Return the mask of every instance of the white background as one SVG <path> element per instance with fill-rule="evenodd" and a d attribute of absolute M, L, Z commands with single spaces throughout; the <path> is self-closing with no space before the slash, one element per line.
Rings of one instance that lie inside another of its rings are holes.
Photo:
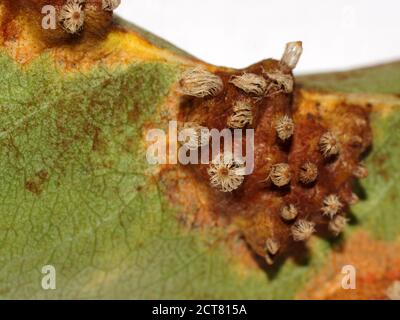
<path fill-rule="evenodd" d="M 232 67 L 244 67 L 265 58 L 280 58 L 286 42 L 297 40 L 303 41 L 305 51 L 297 71 L 302 73 L 307 72 L 338 70 L 400 59 L 400 0 L 274 0 L 122 0 L 122 5 L 116 10 L 119 15 L 164 38 L 201 59 L 214 64 Z"/>

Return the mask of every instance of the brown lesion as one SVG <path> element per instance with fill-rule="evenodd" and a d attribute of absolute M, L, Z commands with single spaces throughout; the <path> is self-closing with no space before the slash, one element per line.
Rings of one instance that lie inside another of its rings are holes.
<path fill-rule="evenodd" d="M 216 223 L 220 226 L 236 227 L 235 237 L 242 236 L 253 252 L 262 257 L 266 256 L 265 245 L 268 239 L 273 239 L 281 245 L 276 262 L 292 255 L 297 261 L 303 261 L 307 254 L 304 243 L 296 243 L 291 233 L 292 224 L 300 219 L 315 222 L 318 236 L 327 236 L 330 219 L 323 216 L 321 210 L 324 200 L 328 195 L 335 194 L 342 200 L 344 208 L 338 215 L 346 215 L 353 197 L 354 171 L 360 163 L 372 142 L 372 135 L 369 123 L 370 105 L 349 103 L 344 100 L 325 99 L 324 94 L 318 94 L 318 99 L 309 99 L 308 93 L 298 88 L 293 94 L 281 92 L 277 92 L 260 97 L 250 96 L 229 82 L 232 76 L 248 73 L 264 75 L 266 71 L 280 69 L 279 62 L 274 60 L 266 60 L 244 70 L 230 71 L 217 71 L 224 84 L 224 91 L 214 97 L 202 98 L 184 98 L 180 109 L 179 122 L 195 122 L 210 129 L 214 128 L 221 130 L 226 128 L 228 117 L 232 112 L 234 103 L 241 100 L 250 100 L 253 107 L 254 124 L 248 127 L 255 129 L 255 170 L 238 189 L 230 193 L 223 193 L 209 186 L 208 165 L 194 165 L 180 169 L 184 174 L 185 183 L 180 182 L 171 192 L 172 201 L 182 206 L 181 219 L 185 219 L 186 211 L 190 206 L 190 220 L 193 225 L 204 226 Z M 320 149 L 320 137 L 329 130 L 335 132 L 339 138 L 342 150 L 338 156 L 325 158 Z M 272 166 L 279 163 L 289 163 L 292 178 L 289 186 L 277 187 L 267 178 Z M 277 135 L 275 123 L 284 115 L 292 117 L 295 124 L 295 134 L 287 141 L 281 141 Z M 309 184 L 302 183 L 299 178 L 303 165 L 307 162 L 314 163 L 318 171 L 317 181 Z M 290 222 L 284 221 L 280 215 L 282 207 L 293 203 L 299 211 L 297 219 Z M 298 252 L 304 252 L 303 259 Z"/>

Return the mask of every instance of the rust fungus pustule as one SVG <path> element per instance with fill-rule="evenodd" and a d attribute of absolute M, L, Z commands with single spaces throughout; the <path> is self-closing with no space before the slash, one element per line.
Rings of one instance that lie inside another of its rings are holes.
<path fill-rule="evenodd" d="M 213 161 L 210 165 L 191 165 L 187 172 L 206 194 L 209 219 L 222 219 L 236 225 L 251 249 L 269 264 L 273 263 L 278 255 L 290 255 L 294 248 L 309 240 L 313 235 L 328 229 L 335 235 L 346 230 L 346 213 L 350 205 L 357 201 L 352 188 L 355 179 L 366 175 L 360 162 L 372 139 L 369 123 L 369 110 L 366 106 L 348 105 L 340 100 L 332 106 L 332 100 L 322 97 L 315 101 L 293 83 L 293 91 L 281 81 L 293 79 L 292 68 L 296 65 L 301 48 L 296 42 L 288 47 L 282 61 L 266 60 L 242 70 L 221 70 L 210 72 L 209 78 L 222 80 L 215 94 L 202 97 L 185 95 L 180 110 L 179 121 L 199 123 L 210 129 L 242 130 L 242 145 L 244 149 L 248 129 L 254 129 L 254 170 L 251 174 L 237 176 L 234 171 L 222 172 L 225 167 Z M 224 142 L 220 151 L 223 155 Z M 277 73 L 281 82 L 277 81 Z"/>
<path fill-rule="evenodd" d="M 104 38 L 115 29 L 115 24 L 113 24 L 113 11 L 119 4 L 120 0 L 6 0 L 2 0 L 7 11 L 5 24 L 7 31 L 3 33 L 6 44 L 9 37 L 29 39 L 35 43 L 35 46 L 28 46 L 31 51 L 24 54 L 30 56 L 47 49 L 59 49 L 64 46 L 69 47 L 74 47 L 77 43 L 87 47 L 85 53 L 90 54 L 96 42 Z"/>
<path fill-rule="evenodd" d="M 287 141 L 289 139 L 293 136 L 295 127 L 293 121 L 289 116 L 285 115 L 278 120 L 276 124 L 276 129 L 278 137 L 283 141 Z"/>
<path fill-rule="evenodd" d="M 300 182 L 306 185 L 313 183 L 317 180 L 318 174 L 318 166 L 313 163 L 309 161 L 308 161 L 302 165 L 300 169 L 299 178 Z"/>
<path fill-rule="evenodd" d="M 238 101 L 233 107 L 233 113 L 229 116 L 227 124 L 228 127 L 234 129 L 241 129 L 247 126 L 248 125 L 252 125 L 253 121 L 253 112 L 251 103 L 247 101 Z"/>
<path fill-rule="evenodd" d="M 65 5 L 62 6 L 60 11 L 59 18 L 60 23 L 63 28 L 67 33 L 74 34 L 79 33 L 82 29 L 84 25 L 85 18 L 85 14 L 83 6 L 83 3 L 76 1 L 67 1 Z"/>
<path fill-rule="evenodd" d="M 291 169 L 289 165 L 289 164 L 284 163 L 280 163 L 273 166 L 272 166 L 269 178 L 270 178 L 273 184 L 278 187 L 283 187 L 289 184 L 291 180 Z"/>

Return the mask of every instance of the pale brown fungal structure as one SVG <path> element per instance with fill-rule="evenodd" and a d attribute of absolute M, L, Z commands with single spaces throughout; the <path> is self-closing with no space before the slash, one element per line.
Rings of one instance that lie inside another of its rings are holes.
<path fill-rule="evenodd" d="M 273 166 L 272 166 L 270 174 L 270 178 L 273 184 L 277 186 L 278 187 L 283 187 L 289 184 L 291 180 L 291 170 L 289 164 L 285 163 L 281 163 Z"/>
<path fill-rule="evenodd" d="M 302 42 L 298 41 L 299 42 L 291 42 L 287 44 L 283 55 L 281 59 L 281 63 L 282 65 L 287 67 L 292 70 L 295 69 L 300 59 L 303 52 Z"/>
<path fill-rule="evenodd" d="M 338 155 L 340 152 L 341 146 L 338 138 L 337 135 L 332 132 L 325 132 L 320 139 L 319 144 L 320 150 L 325 158 L 327 158 Z"/>
<path fill-rule="evenodd" d="M 272 82 L 269 86 L 267 90 L 267 92 L 273 91 L 274 94 L 281 92 L 288 93 L 292 93 L 294 88 L 294 80 L 292 75 L 290 74 L 286 74 L 279 70 L 277 71 L 266 72 L 265 74 Z"/>
<path fill-rule="evenodd" d="M 359 179 L 364 179 L 368 177 L 368 170 L 364 165 L 360 165 L 356 167 L 353 172 L 354 177 L 358 178 Z"/>
<path fill-rule="evenodd" d="M 119 7 L 121 3 L 121 0 L 102 0 L 102 9 L 106 11 L 113 11 Z"/>
<path fill-rule="evenodd" d="M 295 126 L 293 120 L 288 115 L 284 115 L 286 116 L 281 117 L 276 123 L 275 127 L 277 132 L 278 137 L 283 141 L 285 141 L 289 139 L 293 136 L 295 128 Z"/>
<path fill-rule="evenodd" d="M 241 129 L 247 126 L 248 125 L 252 125 L 253 121 L 253 114 L 252 105 L 247 101 L 239 101 L 234 105 L 233 109 L 233 113 L 229 116 L 227 123 L 228 127 L 234 129 Z"/>
<path fill-rule="evenodd" d="M 342 233 L 345 229 L 347 225 L 348 221 L 345 217 L 341 216 L 336 216 L 330 222 L 328 226 L 328 229 L 336 236 L 337 236 Z"/>
<path fill-rule="evenodd" d="M 270 266 L 274 265 L 274 261 L 272 257 L 268 254 L 265 255 L 265 260 L 268 265 Z"/>
<path fill-rule="evenodd" d="M 264 96 L 265 93 L 268 85 L 266 80 L 261 76 L 256 74 L 250 73 L 245 73 L 239 76 L 235 76 L 231 78 L 230 83 L 231 83 L 248 94 L 251 94 L 257 96 Z"/>
<path fill-rule="evenodd" d="M 353 193 L 352 192 L 351 198 L 349 202 L 350 205 L 354 205 L 358 203 L 360 200 L 357 194 Z"/>
<path fill-rule="evenodd" d="M 208 170 L 208 174 L 210 178 L 210 182 L 212 187 L 222 192 L 231 192 L 239 188 L 242 184 L 244 180 L 245 170 L 244 162 L 241 158 L 236 157 L 231 153 L 221 153 L 214 159 L 210 165 Z"/>
<path fill-rule="evenodd" d="M 280 246 L 279 242 L 276 240 L 272 238 L 269 238 L 266 242 L 266 252 L 271 255 L 275 255 L 279 252 Z"/>
<path fill-rule="evenodd" d="M 281 208 L 280 215 L 282 218 L 284 220 L 289 222 L 294 220 L 296 219 L 298 215 L 298 211 L 295 205 L 291 204 L 290 204 Z"/>
<path fill-rule="evenodd" d="M 391 300 L 400 300 L 400 281 L 394 281 L 391 286 L 386 290 L 386 296 Z"/>
<path fill-rule="evenodd" d="M 270 239 L 267 239 L 265 247 L 265 260 L 269 266 L 274 264 L 274 256 L 277 255 L 280 249 L 280 245 L 278 241 L 272 238 L 268 238 Z"/>
<path fill-rule="evenodd" d="M 340 212 L 340 211 L 343 207 L 343 205 L 340 200 L 338 196 L 334 194 L 332 194 L 325 197 L 323 204 L 322 211 L 323 215 L 330 217 L 331 219 Z"/>
<path fill-rule="evenodd" d="M 300 181 L 304 184 L 310 184 L 316 181 L 318 176 L 318 167 L 313 163 L 309 161 L 308 161 L 302 165 L 300 169 L 299 178 Z"/>
<path fill-rule="evenodd" d="M 186 147 L 187 149 L 194 150 L 208 145 L 210 140 L 210 133 L 209 129 L 196 123 L 192 122 L 189 122 L 184 124 L 182 129 L 179 133 L 179 139 L 181 142 L 182 146 Z"/>
<path fill-rule="evenodd" d="M 59 21 L 64 30 L 68 33 L 73 34 L 79 33 L 82 29 L 84 25 L 85 17 L 85 13 L 82 6 L 83 3 L 80 1 L 72 0 L 68 0 L 67 2 L 61 9 L 59 17 Z"/>
<path fill-rule="evenodd" d="M 183 72 L 180 82 L 180 91 L 185 95 L 191 96 L 199 98 L 203 98 L 209 96 L 215 96 L 219 94 L 223 89 L 223 84 L 222 79 L 218 76 L 206 70 L 199 67 L 190 68 Z"/>
<path fill-rule="evenodd" d="M 305 241 L 309 240 L 312 235 L 316 232 L 315 228 L 315 224 L 314 222 L 301 219 L 294 224 L 291 229 L 293 238 L 295 242 Z"/>
<path fill-rule="evenodd" d="M 254 149 L 242 149 L 242 154 L 253 155 L 253 171 L 244 175 L 235 169 L 241 166 L 214 160 L 210 166 L 200 165 L 190 165 L 187 173 L 206 194 L 201 197 L 210 212 L 210 220 L 217 217 L 238 228 L 238 232 L 252 251 L 271 265 L 278 256 L 284 259 L 297 254 L 291 248 L 303 248 L 293 241 L 306 241 L 314 232 L 326 237 L 330 233 L 339 234 L 344 227 L 347 210 L 353 200 L 354 175 L 353 170 L 362 161 L 366 149 L 371 145 L 372 133 L 370 125 L 361 128 L 355 125 L 355 120 L 361 118 L 369 119 L 370 110 L 366 106 L 355 104 L 348 105 L 343 99 L 334 100 L 331 95 L 314 92 L 305 92 L 303 87 L 293 85 L 293 92 L 284 89 L 278 78 L 269 75 L 284 75 L 294 80 L 291 70 L 276 60 L 269 59 L 240 70 L 223 69 L 215 73 L 223 80 L 224 88 L 220 94 L 202 99 L 183 99 L 179 113 L 179 122 L 195 122 L 211 129 L 223 130 L 227 128 L 240 130 L 225 130 L 232 134 L 238 131 L 243 135 L 235 145 L 245 147 L 247 137 L 254 138 Z M 272 239 L 279 242 L 279 251 L 274 255 L 273 245 L 269 245 L 270 251 L 266 246 Z M 246 77 L 256 81 L 254 87 L 243 87 Z M 244 128 L 251 128 L 253 136 L 249 136 Z M 352 137 L 357 137 L 357 145 L 352 145 Z M 218 151 L 224 150 L 225 141 Z"/>

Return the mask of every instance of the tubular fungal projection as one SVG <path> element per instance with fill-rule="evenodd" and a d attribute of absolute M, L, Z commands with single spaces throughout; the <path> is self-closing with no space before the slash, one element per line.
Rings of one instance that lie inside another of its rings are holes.
<path fill-rule="evenodd" d="M 280 246 L 277 240 L 270 238 L 272 239 L 268 239 L 266 243 L 266 250 L 268 254 L 272 255 L 276 255 L 278 253 Z"/>
<path fill-rule="evenodd" d="M 180 83 L 180 89 L 183 94 L 200 98 L 203 98 L 209 96 L 215 96 L 220 93 L 223 89 L 223 82 L 219 77 L 208 71 L 198 67 L 194 68 L 191 68 L 185 71 L 182 75 Z"/>
<path fill-rule="evenodd" d="M 280 214 L 283 220 L 288 221 L 292 221 L 296 219 L 298 215 L 298 211 L 296 207 L 292 204 L 291 204 L 283 207 L 282 208 Z"/>
<path fill-rule="evenodd" d="M 291 179 L 291 174 L 290 167 L 288 164 L 284 163 L 274 165 L 271 169 L 270 178 L 274 185 L 278 186 L 276 187 L 281 187 L 285 186 L 289 184 Z"/>
<path fill-rule="evenodd" d="M 308 161 L 302 165 L 300 169 L 299 178 L 300 181 L 304 184 L 308 184 L 312 183 L 316 181 L 318 176 L 318 168 L 316 165 L 309 161 Z"/>
<path fill-rule="evenodd" d="M 228 120 L 227 124 L 229 128 L 236 129 L 241 129 L 248 125 L 252 125 L 253 121 L 253 112 L 251 104 L 247 101 L 239 101 L 234 105 L 233 110 L 233 112 L 228 119 Z"/>
<path fill-rule="evenodd" d="M 352 193 L 349 203 L 350 205 L 354 205 L 358 203 L 360 200 L 357 194 L 353 193 Z"/>
<path fill-rule="evenodd" d="M 274 262 L 273 257 L 278 253 L 280 249 L 280 245 L 278 241 L 274 239 L 271 238 L 266 241 L 265 250 L 265 261 L 266 261 L 268 265 L 272 265 Z"/>
<path fill-rule="evenodd" d="M 265 93 L 268 85 L 266 80 L 261 76 L 256 74 L 250 73 L 245 73 L 240 76 L 235 76 L 229 81 L 233 84 L 245 92 L 256 96 L 263 96 Z"/>
<path fill-rule="evenodd" d="M 300 220 L 296 222 L 292 228 L 292 234 L 294 241 L 300 242 L 301 241 L 305 241 L 309 239 L 315 232 L 315 223 L 310 221 L 304 220 Z"/>
<path fill-rule="evenodd" d="M 285 51 L 281 60 L 281 64 L 288 67 L 288 68 L 292 70 L 295 69 L 300 59 L 303 52 L 302 42 L 291 42 L 286 45 Z"/>
<path fill-rule="evenodd" d="M 285 141 L 292 137 L 294 133 L 294 123 L 292 119 L 288 116 L 286 115 L 284 116 L 278 120 L 275 127 L 277 132 L 278 137 L 283 141 Z"/>
<path fill-rule="evenodd" d="M 327 158 L 338 155 L 340 151 L 340 143 L 338 138 L 337 135 L 332 132 L 328 132 L 324 134 L 323 134 L 320 140 L 320 149 L 324 157 Z"/>
<path fill-rule="evenodd" d="M 272 82 L 269 86 L 267 90 L 268 93 L 272 92 L 271 91 L 275 94 L 279 92 L 290 93 L 292 93 L 294 88 L 294 81 L 293 76 L 289 74 L 284 74 L 282 71 L 278 70 L 280 71 L 276 71 L 266 72 L 265 74 Z"/>
<path fill-rule="evenodd" d="M 185 123 L 180 133 L 180 141 L 183 141 L 182 145 L 191 150 L 194 150 L 202 147 L 207 146 L 210 140 L 210 133 L 209 129 L 200 125 L 196 123 Z"/>
<path fill-rule="evenodd" d="M 358 165 L 360 166 L 357 166 L 353 173 L 354 173 L 354 176 L 359 179 L 363 179 L 368 177 L 368 171 L 366 167 L 362 165 Z"/>
<path fill-rule="evenodd" d="M 330 217 L 331 219 L 342 209 L 343 205 L 337 195 L 329 195 L 324 199 L 322 211 L 324 215 Z"/>
<path fill-rule="evenodd" d="M 348 221 L 345 217 L 341 216 L 337 216 L 331 221 L 330 222 L 328 228 L 333 234 L 337 236 L 342 233 L 345 229 L 347 225 Z"/>

